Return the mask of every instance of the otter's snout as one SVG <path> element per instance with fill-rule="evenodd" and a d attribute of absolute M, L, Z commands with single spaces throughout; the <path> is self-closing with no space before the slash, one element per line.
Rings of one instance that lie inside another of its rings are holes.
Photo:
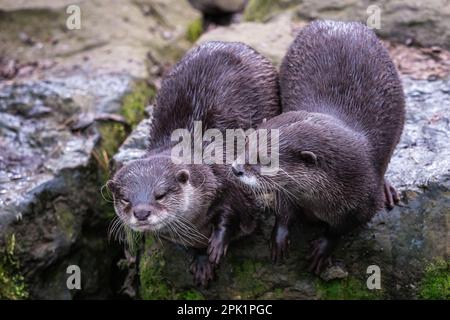
<path fill-rule="evenodd" d="M 244 168 L 242 164 L 233 163 L 232 166 L 232 170 L 235 175 L 239 177 L 239 176 L 243 176 L 244 174 Z"/>
<path fill-rule="evenodd" d="M 145 206 L 138 206 L 133 209 L 133 214 L 135 218 L 139 221 L 145 221 L 151 214 L 151 210 L 149 207 Z"/>

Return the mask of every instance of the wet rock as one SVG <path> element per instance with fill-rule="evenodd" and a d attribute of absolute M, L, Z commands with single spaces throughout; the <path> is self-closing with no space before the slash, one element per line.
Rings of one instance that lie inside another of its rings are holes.
<path fill-rule="evenodd" d="M 73 75 L 63 79 L 54 78 L 41 82 L 26 82 L 18 84 L 2 86 L 0 90 L 0 123 L 8 124 L 0 126 L 0 170 L 2 178 L 0 184 L 0 242 L 5 243 L 13 234 L 17 242 L 15 256 L 20 260 L 21 270 L 28 280 L 31 297 L 38 298 L 71 298 L 72 294 L 65 285 L 65 269 L 69 264 L 66 257 L 73 257 L 74 248 L 81 246 L 83 230 L 97 219 L 105 219 L 97 207 L 99 182 L 92 155 L 101 138 L 99 131 L 95 128 L 76 134 L 65 124 L 70 117 L 79 113 L 84 109 L 101 112 L 107 109 L 111 112 L 118 112 L 120 108 L 120 99 L 129 89 L 132 79 L 125 75 L 104 75 L 95 77 L 83 75 Z M 83 261 L 75 261 L 81 266 L 92 281 L 98 278 L 86 264 L 87 259 Z M 108 87 L 109 95 L 97 94 L 95 88 Z M 84 98 L 89 98 L 90 103 L 80 103 Z M 103 258 L 105 262 L 111 260 L 106 254 Z"/>
<path fill-rule="evenodd" d="M 139 123 L 137 127 L 133 132 L 124 142 L 116 155 L 114 155 L 114 165 L 121 167 L 120 166 L 129 161 L 143 157 L 145 155 L 150 129 L 151 121 L 151 117 L 146 119 Z"/>
<path fill-rule="evenodd" d="M 348 273 L 344 268 L 343 266 L 337 264 L 329 267 L 324 271 L 320 274 L 320 278 L 324 280 L 324 281 L 328 281 L 336 279 L 344 279 L 348 277 Z"/>

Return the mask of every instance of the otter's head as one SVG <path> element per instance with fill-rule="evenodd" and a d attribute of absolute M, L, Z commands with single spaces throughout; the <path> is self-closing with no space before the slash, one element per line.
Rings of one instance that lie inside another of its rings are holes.
<path fill-rule="evenodd" d="M 247 157 L 248 151 L 246 147 L 246 164 L 233 163 L 232 170 L 235 176 L 243 183 L 255 190 L 263 190 L 269 192 L 278 191 L 296 198 L 300 196 L 314 197 L 343 180 L 349 180 L 348 176 L 364 177 L 366 165 L 361 163 L 368 162 L 364 137 L 357 136 L 354 132 L 348 129 L 336 119 L 325 115 L 299 111 L 285 113 L 271 119 L 260 125 L 256 132 L 259 142 L 261 134 L 267 135 L 267 131 L 277 129 L 279 135 L 278 144 L 274 145 L 269 138 L 267 145 L 269 157 L 259 150 L 256 163 L 252 164 Z M 272 172 L 264 170 L 276 158 L 278 162 L 277 170 Z"/>
<path fill-rule="evenodd" d="M 121 168 L 106 185 L 113 194 L 115 210 L 120 220 L 133 229 L 137 231 L 157 231 L 169 225 L 180 216 L 185 216 L 195 204 L 196 197 L 193 196 L 194 188 L 191 182 L 191 172 L 188 166 L 174 164 L 169 157 L 158 156 L 132 161 Z"/>

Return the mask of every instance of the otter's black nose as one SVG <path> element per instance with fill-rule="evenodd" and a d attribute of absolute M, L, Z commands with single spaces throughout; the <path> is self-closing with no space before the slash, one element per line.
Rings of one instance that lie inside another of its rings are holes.
<path fill-rule="evenodd" d="M 241 176 L 245 174 L 244 173 L 243 165 L 239 164 L 234 164 L 232 165 L 232 169 L 233 173 L 237 176 Z"/>
<path fill-rule="evenodd" d="M 146 220 L 149 217 L 151 213 L 151 211 L 147 209 L 137 209 L 133 211 L 133 213 L 137 220 L 142 221 Z"/>

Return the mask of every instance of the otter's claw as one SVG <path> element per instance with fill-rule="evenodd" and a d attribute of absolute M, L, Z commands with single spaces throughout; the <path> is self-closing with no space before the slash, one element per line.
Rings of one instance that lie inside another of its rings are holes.
<path fill-rule="evenodd" d="M 287 227 L 281 226 L 275 226 L 272 233 L 271 246 L 271 258 L 274 263 L 281 261 L 289 256 L 289 244 L 290 246 L 289 233 Z"/>
<path fill-rule="evenodd" d="M 209 242 L 209 246 L 208 247 L 207 252 L 209 256 L 209 262 L 215 265 L 218 265 L 223 257 L 226 255 L 228 247 L 228 243 L 224 242 L 222 237 L 214 236 L 214 233 Z"/>
<path fill-rule="evenodd" d="M 394 187 L 386 180 L 384 180 L 384 191 L 385 201 L 385 205 L 388 210 L 392 210 L 396 204 L 398 204 L 400 200 L 398 193 Z"/>
<path fill-rule="evenodd" d="M 208 286 L 209 282 L 213 280 L 214 276 L 214 265 L 210 263 L 207 256 L 202 255 L 194 258 L 194 260 L 191 265 L 190 270 L 194 277 L 194 281 L 195 285 L 205 288 Z"/>
<path fill-rule="evenodd" d="M 226 255 L 229 243 L 229 229 L 224 226 L 219 226 L 214 228 L 212 233 L 209 239 L 208 245 L 207 252 L 209 256 L 209 262 L 215 265 L 218 265 L 223 257 Z"/>
<path fill-rule="evenodd" d="M 325 238 L 321 238 L 312 242 L 312 249 L 311 253 L 308 257 L 308 260 L 312 262 L 310 263 L 309 271 L 317 275 L 321 273 L 326 266 L 330 266 L 332 264 L 331 259 L 331 254 L 335 246 L 332 240 Z"/>

